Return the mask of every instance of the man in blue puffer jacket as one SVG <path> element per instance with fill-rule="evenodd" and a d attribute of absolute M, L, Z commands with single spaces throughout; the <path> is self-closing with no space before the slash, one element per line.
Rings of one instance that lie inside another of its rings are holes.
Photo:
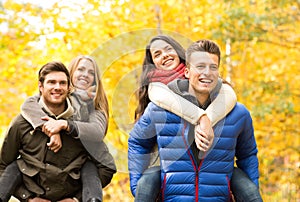
<path fill-rule="evenodd" d="M 215 138 L 213 145 L 209 151 L 205 153 L 200 152 L 195 144 L 194 131 L 194 126 L 178 116 L 157 106 L 150 102 L 144 113 L 135 125 L 131 132 L 128 142 L 128 163 L 130 175 L 130 180 L 131 190 L 134 194 L 137 182 L 149 165 L 150 157 L 153 148 L 157 142 L 160 159 L 161 171 L 161 196 L 163 201 L 231 201 L 230 181 L 234 167 L 234 157 L 236 157 L 236 165 L 245 172 L 254 183 L 258 186 L 258 180 L 259 176 L 258 167 L 257 150 L 251 117 L 249 112 L 242 104 L 237 103 L 233 110 L 222 120 L 217 123 L 214 127 Z M 180 95 L 204 109 L 208 106 L 218 93 L 223 81 L 219 77 L 219 67 L 221 54 L 218 45 L 211 41 L 207 40 L 201 40 L 192 44 L 187 50 L 186 55 L 187 67 L 185 71 L 186 80 L 175 80 L 169 84 L 169 88 Z"/>

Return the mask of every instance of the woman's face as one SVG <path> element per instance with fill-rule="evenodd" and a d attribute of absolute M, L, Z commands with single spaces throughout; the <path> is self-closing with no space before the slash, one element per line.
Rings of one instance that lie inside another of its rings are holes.
<path fill-rule="evenodd" d="M 81 89 L 82 90 L 86 90 L 93 85 L 95 78 L 95 72 L 93 64 L 90 60 L 85 59 L 81 59 L 79 63 L 78 64 L 77 68 L 76 68 L 72 77 L 72 82 L 75 88 Z"/>
<path fill-rule="evenodd" d="M 179 65 L 180 61 L 179 57 L 177 53 L 173 47 L 168 43 L 162 40 L 155 40 L 150 46 L 150 50 L 152 58 L 153 61 L 156 67 L 156 68 L 164 70 L 172 70 L 176 68 Z"/>

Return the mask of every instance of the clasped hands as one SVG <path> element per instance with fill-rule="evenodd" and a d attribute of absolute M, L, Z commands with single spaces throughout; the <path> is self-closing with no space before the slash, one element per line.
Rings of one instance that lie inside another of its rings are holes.
<path fill-rule="evenodd" d="M 56 153 L 57 152 L 61 149 L 62 145 L 62 143 L 60 135 L 60 131 L 63 130 L 67 130 L 68 126 L 68 122 L 65 120 L 56 120 L 47 116 L 45 116 L 41 118 L 42 120 L 47 121 L 43 124 L 42 128 L 42 132 L 44 132 L 49 138 L 50 136 L 50 140 L 47 144 L 47 145 L 49 148 L 51 150 Z"/>
<path fill-rule="evenodd" d="M 207 116 L 206 115 L 202 115 L 204 116 L 201 116 L 199 122 L 195 127 L 194 133 L 195 135 L 195 142 L 197 147 L 200 151 L 207 152 L 210 148 L 212 145 L 214 137 L 214 131 L 213 131 L 211 122 Z"/>

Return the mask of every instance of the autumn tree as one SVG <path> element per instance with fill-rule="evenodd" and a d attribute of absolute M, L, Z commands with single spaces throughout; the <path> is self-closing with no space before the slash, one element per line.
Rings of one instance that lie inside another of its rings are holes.
<path fill-rule="evenodd" d="M 125 1 L 117 0 L 113 1 L 107 0 L 95 1 L 91 0 L 74 2 L 58 1 L 46 7 L 42 4 L 23 3 L 16 0 L 2 1 L 0 12 L 0 52 L 0 80 L 1 84 L 0 93 L 0 131 L 3 136 L 9 123 L 18 112 L 21 104 L 27 96 L 37 93 L 37 70 L 45 63 L 51 60 L 59 60 L 67 64 L 75 55 L 88 54 L 96 58 L 101 70 L 103 82 L 109 99 L 111 117 L 109 123 L 109 130 L 106 139 L 116 160 L 119 171 L 111 183 L 104 191 L 106 201 L 133 201 L 129 188 L 127 164 L 127 144 L 128 134 L 132 127 L 134 110 L 137 105 L 135 95 L 144 55 L 144 49 L 150 38 L 158 34 L 173 35 L 185 48 L 192 41 L 202 38 L 214 39 L 221 46 L 223 55 L 221 65 L 222 76 L 230 80 L 241 102 L 251 111 L 259 153 L 260 169 L 260 188 L 265 201 L 294 201 L 299 199 L 299 158 L 300 146 L 299 142 L 300 98 L 299 68 L 300 20 L 300 2 L 294 1 L 221 1 L 170 0 L 166 1 L 148 0 L 144 1 L 130 0 Z"/>

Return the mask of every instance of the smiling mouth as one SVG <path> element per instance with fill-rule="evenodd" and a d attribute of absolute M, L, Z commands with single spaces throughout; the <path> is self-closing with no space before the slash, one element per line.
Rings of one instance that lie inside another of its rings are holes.
<path fill-rule="evenodd" d="M 79 82 L 87 84 L 89 83 L 87 80 L 81 79 L 80 78 Z"/>
<path fill-rule="evenodd" d="M 198 80 L 202 83 L 209 84 L 213 82 L 212 80 L 208 79 L 200 79 Z"/>
<path fill-rule="evenodd" d="M 173 59 L 169 59 L 165 61 L 164 60 L 163 65 L 167 65 L 173 62 Z"/>
<path fill-rule="evenodd" d="M 63 94 L 57 93 L 53 93 L 51 94 L 55 97 L 59 97 Z"/>

